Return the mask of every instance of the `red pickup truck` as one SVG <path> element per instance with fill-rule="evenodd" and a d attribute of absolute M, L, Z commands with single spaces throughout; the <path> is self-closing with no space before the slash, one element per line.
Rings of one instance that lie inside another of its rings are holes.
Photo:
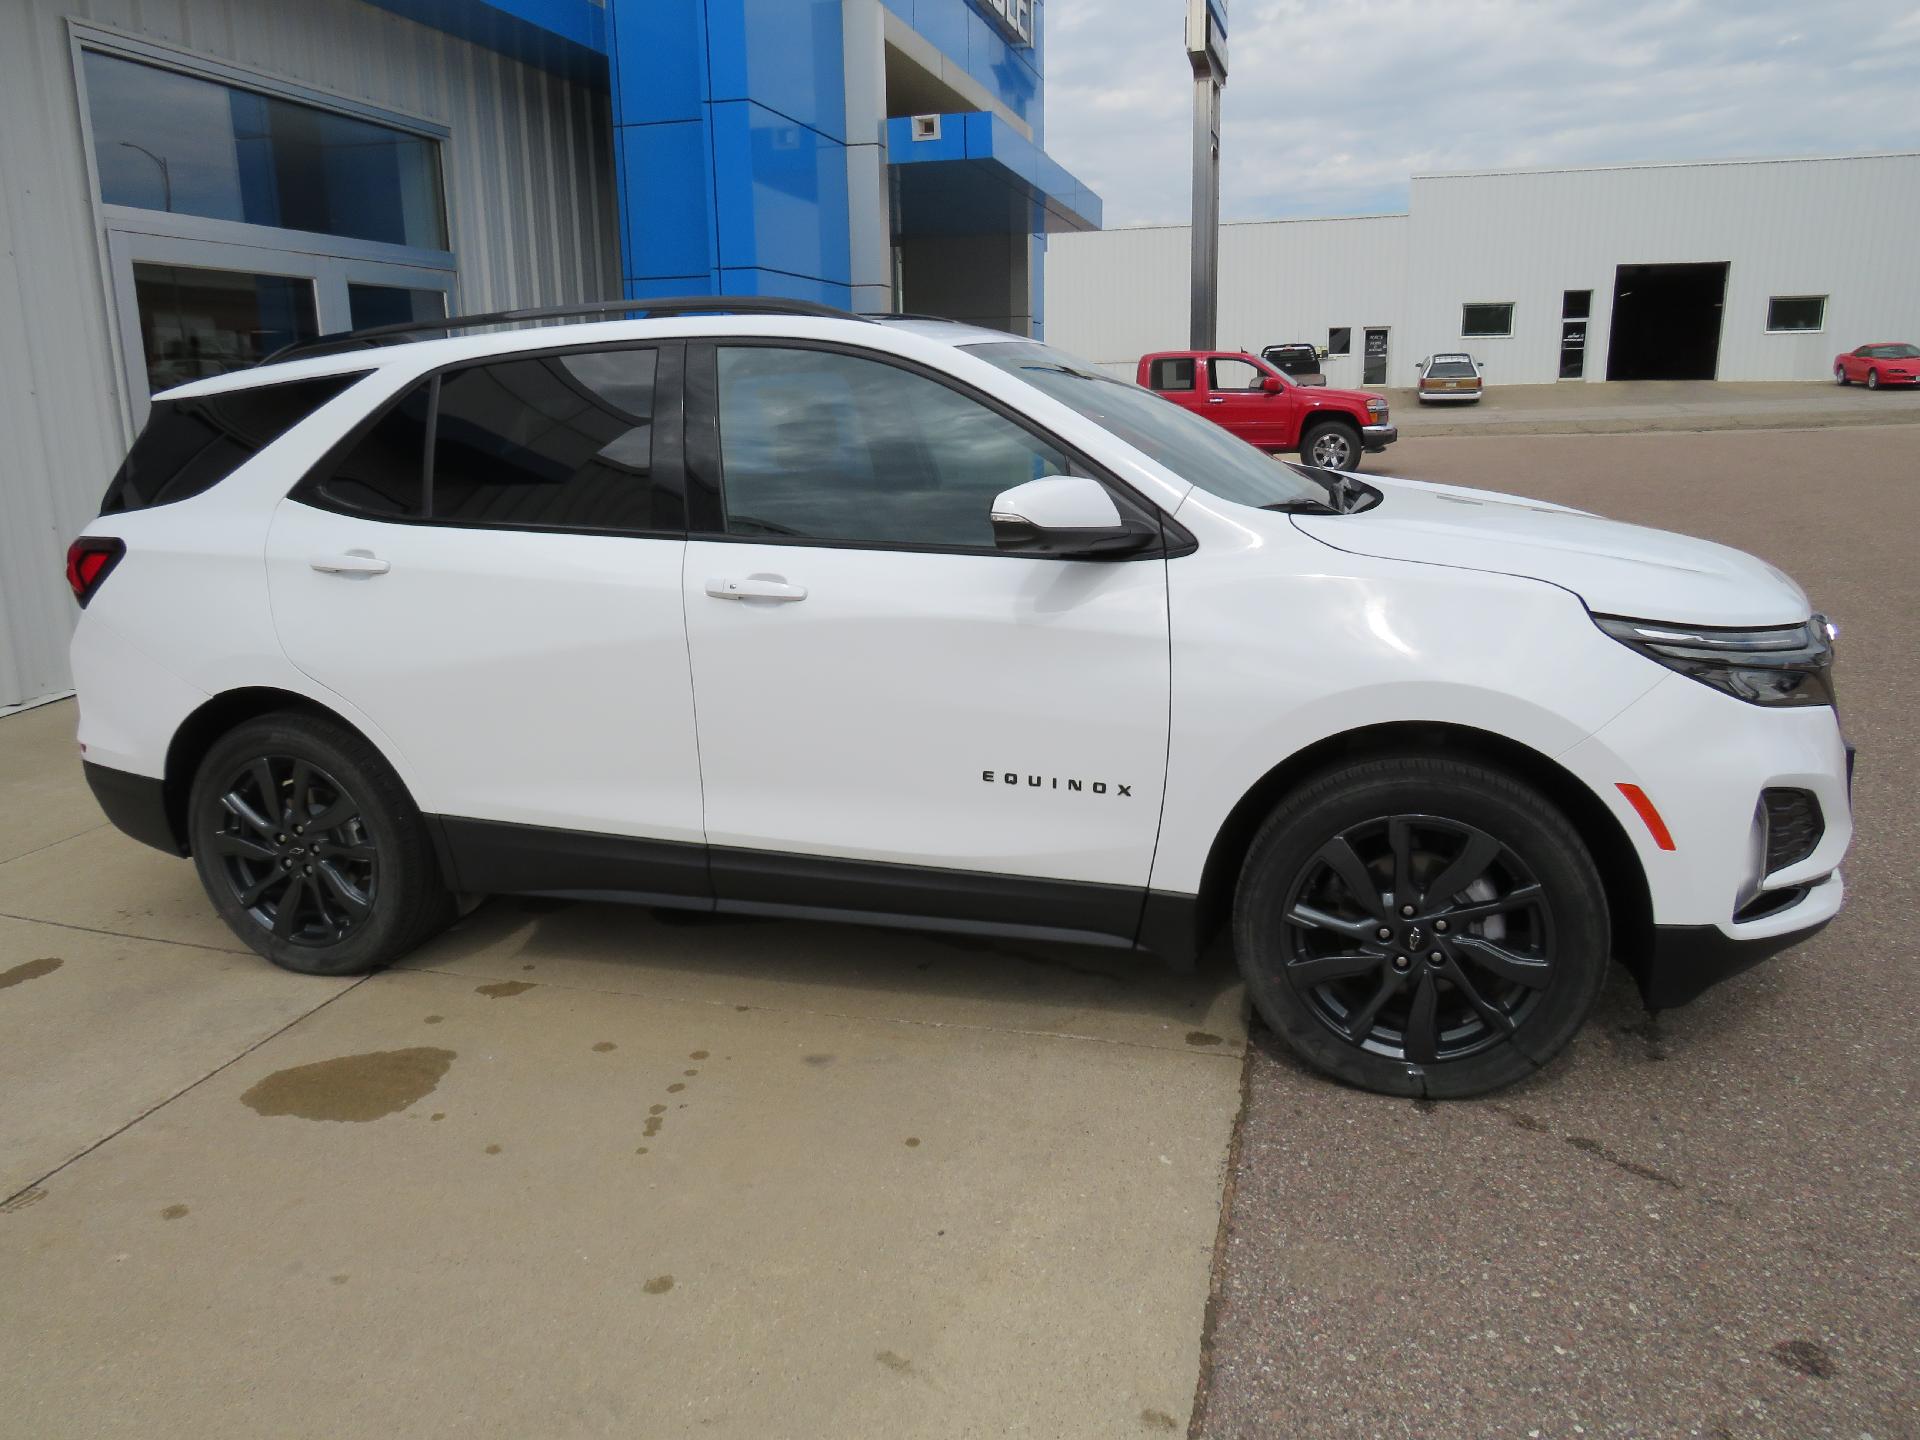
<path fill-rule="evenodd" d="M 1137 383 L 1225 427 L 1229 432 L 1270 453 L 1298 452 L 1305 463 L 1336 470 L 1358 470 L 1363 451 L 1378 452 L 1397 439 L 1397 429 L 1388 423 L 1388 404 L 1383 397 L 1365 392 L 1298 385 L 1275 368 L 1250 354 L 1235 352 L 1169 351 L 1144 355 L 1138 364 Z"/>

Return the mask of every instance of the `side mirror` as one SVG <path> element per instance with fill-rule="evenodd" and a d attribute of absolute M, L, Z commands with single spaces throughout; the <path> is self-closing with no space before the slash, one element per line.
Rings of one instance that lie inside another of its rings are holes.
<path fill-rule="evenodd" d="M 1262 378 L 1262 389 L 1265 393 L 1272 394 L 1279 393 L 1283 388 L 1283 383 L 1278 377 L 1269 375 Z"/>
<path fill-rule="evenodd" d="M 1085 477 L 1055 476 L 1027 482 L 1002 493 L 992 502 L 991 519 L 996 548 L 1004 552 L 1034 556 L 1097 558 L 1120 555 L 1144 548 L 1157 538 L 1157 531 L 1140 521 L 1124 521 L 1111 495 L 1099 482 Z"/>

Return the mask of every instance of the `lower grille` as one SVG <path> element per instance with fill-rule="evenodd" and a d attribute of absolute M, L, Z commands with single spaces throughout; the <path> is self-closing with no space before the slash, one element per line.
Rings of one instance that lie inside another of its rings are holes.
<path fill-rule="evenodd" d="M 1817 847 L 1824 833 L 1824 818 L 1817 798 L 1810 791 L 1788 788 L 1769 788 L 1762 792 L 1762 804 L 1767 821 L 1766 873 L 1770 874 L 1808 858 Z"/>

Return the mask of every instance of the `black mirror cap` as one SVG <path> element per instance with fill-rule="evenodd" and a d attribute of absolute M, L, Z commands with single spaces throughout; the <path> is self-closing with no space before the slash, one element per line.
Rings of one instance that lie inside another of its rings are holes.
<path fill-rule="evenodd" d="M 1004 553 L 1051 558 L 1105 559 L 1126 557 L 1161 541 L 1158 529 L 1138 519 L 1124 519 L 1119 526 L 1094 529 L 1052 529 L 1040 527 L 1024 517 L 996 514 L 991 517 L 996 549 Z"/>

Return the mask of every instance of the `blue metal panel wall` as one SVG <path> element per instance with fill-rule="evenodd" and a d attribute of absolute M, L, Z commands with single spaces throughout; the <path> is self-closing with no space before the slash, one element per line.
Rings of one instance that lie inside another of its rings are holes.
<path fill-rule="evenodd" d="M 624 294 L 636 297 L 680 293 L 775 294 L 845 305 L 851 301 L 841 0 L 610 0 L 610 78 L 621 189 Z"/>

